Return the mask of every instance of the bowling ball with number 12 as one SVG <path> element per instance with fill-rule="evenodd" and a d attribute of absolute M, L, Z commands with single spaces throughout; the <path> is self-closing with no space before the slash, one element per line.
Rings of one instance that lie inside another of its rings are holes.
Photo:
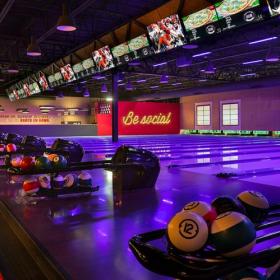
<path fill-rule="evenodd" d="M 208 239 L 208 227 L 206 221 L 199 215 L 193 212 L 189 211 L 183 211 L 176 214 L 171 220 L 168 225 L 167 231 L 167 235 L 168 239 L 173 246 L 179 251 L 188 253 L 197 251 L 204 247 Z"/>

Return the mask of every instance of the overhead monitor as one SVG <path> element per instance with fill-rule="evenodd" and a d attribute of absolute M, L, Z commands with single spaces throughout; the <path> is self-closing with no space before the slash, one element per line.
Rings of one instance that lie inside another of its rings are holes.
<path fill-rule="evenodd" d="M 221 27 L 223 31 L 227 30 L 247 24 L 254 22 L 259 21 L 263 19 L 262 12 L 260 4 L 260 0 L 224 0 L 215 4 L 216 9 L 220 22 Z"/>
<path fill-rule="evenodd" d="M 95 51 L 93 51 L 93 59 L 95 66 L 96 73 L 97 72 L 101 72 L 109 69 L 114 67 L 113 57 L 110 50 L 109 46 L 105 46 Z"/>
<path fill-rule="evenodd" d="M 60 68 L 60 69 L 62 76 L 63 80 L 66 82 L 70 82 L 76 80 L 76 78 L 73 70 L 70 64 L 68 64 L 64 66 Z"/>
<path fill-rule="evenodd" d="M 157 53 L 163 52 L 177 47 L 186 44 L 186 39 L 184 35 L 181 23 L 179 18 L 177 14 L 164 18 L 156 23 L 149 25 L 147 28 L 151 41 L 154 46 L 156 54 Z"/>
<path fill-rule="evenodd" d="M 213 35 L 221 32 L 221 30 L 220 26 L 218 22 L 219 19 L 214 5 L 211 6 L 204 9 L 189 15 L 183 18 L 183 22 L 190 41 L 190 42 L 195 41 L 206 38 L 211 35 Z"/>

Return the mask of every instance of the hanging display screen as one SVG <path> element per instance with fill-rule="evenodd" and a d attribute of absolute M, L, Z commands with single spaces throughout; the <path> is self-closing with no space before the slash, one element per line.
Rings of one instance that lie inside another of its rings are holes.
<path fill-rule="evenodd" d="M 32 96 L 33 95 L 36 94 L 41 92 L 41 91 L 37 82 L 32 82 L 34 83 L 29 84 L 29 88 Z"/>
<path fill-rule="evenodd" d="M 147 37 L 146 34 L 143 34 L 133 39 L 128 42 L 129 49 L 134 55 L 134 59 L 141 58 L 151 55 L 154 53 L 154 50 L 151 48 Z"/>
<path fill-rule="evenodd" d="M 262 13 L 260 5 L 260 0 L 225 0 L 215 4 L 215 6 L 220 22 L 222 30 L 227 30 L 247 24 L 254 22 L 259 21 L 263 19 Z"/>
<path fill-rule="evenodd" d="M 183 31 L 181 23 L 179 18 L 178 15 L 174 15 L 167 17 L 156 23 L 149 25 L 147 28 L 151 41 L 154 46 L 156 54 L 157 53 L 163 52 L 186 44 L 186 40 Z"/>
<path fill-rule="evenodd" d="M 49 89 L 49 87 L 48 82 L 44 73 L 43 72 L 39 72 L 39 76 L 38 80 L 41 87 L 42 91 L 45 91 Z"/>
<path fill-rule="evenodd" d="M 129 62 L 133 57 L 131 57 L 129 48 L 128 43 L 129 42 L 125 42 L 125 43 L 119 45 L 111 49 L 113 56 L 115 59 L 115 65 L 121 65 Z"/>
<path fill-rule="evenodd" d="M 269 12 L 271 16 L 276 16 L 280 14 L 280 0 L 266 0 L 268 6 Z"/>
<path fill-rule="evenodd" d="M 76 78 L 73 70 L 70 64 L 68 64 L 60 68 L 60 71 L 62 75 L 63 80 L 66 82 L 70 82 L 76 80 Z"/>
<path fill-rule="evenodd" d="M 26 83 L 23 84 L 23 89 L 25 93 L 25 97 L 27 97 L 31 96 L 31 91 L 28 84 Z"/>
<path fill-rule="evenodd" d="M 199 40 L 209 36 L 210 35 L 216 34 L 221 32 L 221 30 L 220 26 L 218 22 L 219 19 L 216 11 L 215 6 L 211 6 L 183 18 L 183 22 L 188 35 L 188 37 L 191 42 Z"/>
<path fill-rule="evenodd" d="M 109 69 L 114 67 L 113 57 L 110 50 L 109 46 L 105 46 L 105 47 L 99 49 L 93 52 L 93 60 L 95 64 L 95 68 L 96 72 L 101 72 Z"/>

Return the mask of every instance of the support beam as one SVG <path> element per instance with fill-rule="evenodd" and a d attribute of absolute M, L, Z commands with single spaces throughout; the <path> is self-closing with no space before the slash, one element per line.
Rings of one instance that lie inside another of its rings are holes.
<path fill-rule="evenodd" d="M 0 23 L 2 23 L 2 21 L 3 21 L 10 10 L 15 1 L 16 0 L 8 0 L 7 2 L 1 11 L 0 16 Z"/>
<path fill-rule="evenodd" d="M 113 97 L 112 106 L 112 142 L 118 142 L 118 102 L 119 97 L 118 96 L 118 74 L 116 71 L 112 76 L 112 99 Z"/>

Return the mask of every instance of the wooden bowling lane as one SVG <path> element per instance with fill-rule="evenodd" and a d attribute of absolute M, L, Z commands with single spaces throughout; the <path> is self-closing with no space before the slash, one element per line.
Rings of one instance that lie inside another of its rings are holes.
<path fill-rule="evenodd" d="M 60 280 L 67 279 L 68 277 L 64 271 L 45 253 L 25 230 L 24 228 L 17 220 L 5 204 L 0 200 L 0 229 L 1 227 L 0 236 L 0 259 L 2 274 L 4 274 L 5 279 L 15 279 L 19 280 L 24 279 L 43 279 L 55 279 Z"/>

